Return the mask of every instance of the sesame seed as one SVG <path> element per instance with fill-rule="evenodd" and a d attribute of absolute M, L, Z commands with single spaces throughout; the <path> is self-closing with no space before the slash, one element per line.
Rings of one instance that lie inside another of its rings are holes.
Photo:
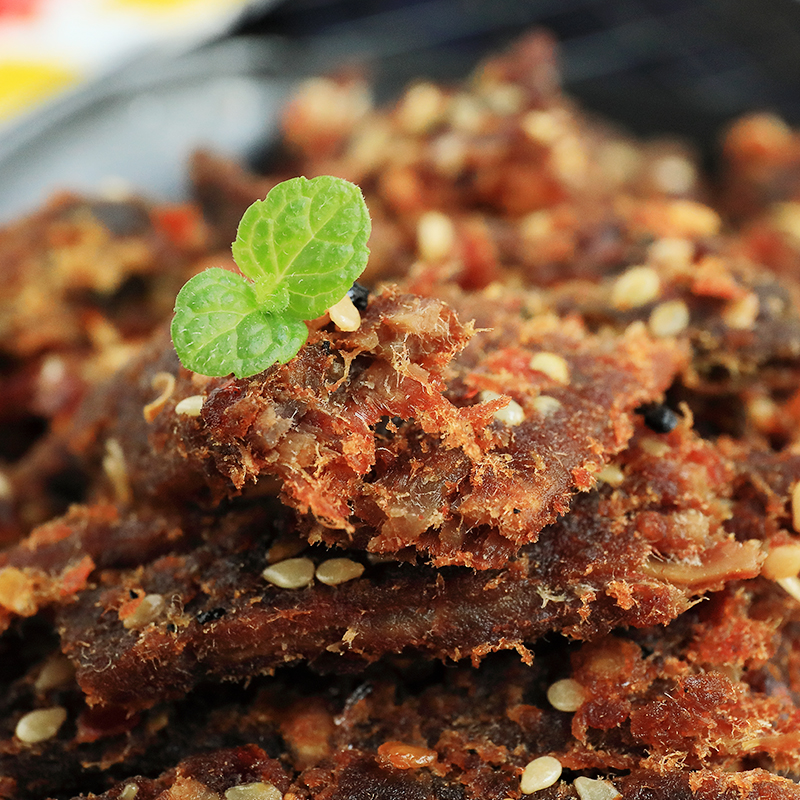
<path fill-rule="evenodd" d="M 128 504 L 131 499 L 131 490 L 124 453 L 118 440 L 110 437 L 105 444 L 106 452 L 102 461 L 102 468 L 112 485 L 116 499 L 123 504 Z"/>
<path fill-rule="evenodd" d="M 488 117 L 487 111 L 477 98 L 467 93 L 460 93 L 453 98 L 450 105 L 449 116 L 454 129 L 463 133 L 473 134 L 479 132 L 485 127 Z"/>
<path fill-rule="evenodd" d="M 406 131 L 413 134 L 419 134 L 423 133 L 437 123 L 446 109 L 447 100 L 440 88 L 431 83 L 420 83 L 408 88 L 399 110 L 399 121 L 402 128 Z"/>
<path fill-rule="evenodd" d="M 613 487 L 616 487 L 620 485 L 624 482 L 625 476 L 622 470 L 619 466 L 613 464 L 609 464 L 605 466 L 595 474 L 596 479 Z"/>
<path fill-rule="evenodd" d="M 796 202 L 776 203 L 772 208 L 771 218 L 774 226 L 781 232 L 797 242 L 800 242 L 800 203 Z"/>
<path fill-rule="evenodd" d="M 520 787 L 523 794 L 530 794 L 553 785 L 560 777 L 562 770 L 562 766 L 559 760 L 551 756 L 544 756 L 535 759 L 528 763 L 521 776 Z"/>
<path fill-rule="evenodd" d="M 758 297 L 754 292 L 749 292 L 744 296 L 729 303 L 723 311 L 721 317 L 728 327 L 740 330 L 749 330 L 753 328 L 757 319 L 760 309 L 760 305 Z"/>
<path fill-rule="evenodd" d="M 143 628 L 157 620 L 163 613 L 166 607 L 165 599 L 159 594 L 146 594 L 132 612 L 123 619 L 123 626 L 127 629 L 138 629 Z"/>
<path fill-rule="evenodd" d="M 204 401 L 203 395 L 193 395 L 183 399 L 176 404 L 175 411 L 176 414 L 184 416 L 196 417 L 200 415 Z"/>
<path fill-rule="evenodd" d="M 597 779 L 592 779 L 581 776 L 576 778 L 573 784 L 581 800 L 614 800 L 622 795 L 609 781 Z"/>
<path fill-rule="evenodd" d="M 659 304 L 653 308 L 648 322 L 651 332 L 658 337 L 665 337 L 674 336 L 682 332 L 688 327 L 690 320 L 689 310 L 684 300 L 671 300 Z"/>
<path fill-rule="evenodd" d="M 26 744 L 32 744 L 48 740 L 54 737 L 66 719 L 67 715 L 66 709 L 60 706 L 55 706 L 50 708 L 34 710 L 24 715 L 18 722 L 15 729 L 15 736 Z"/>
<path fill-rule="evenodd" d="M 677 155 L 667 155 L 657 160 L 653 167 L 653 178 L 659 190 L 667 194 L 680 195 L 689 193 L 695 185 L 697 178 L 697 171 L 692 163 L 684 157 Z"/>
<path fill-rule="evenodd" d="M 520 234 L 531 243 L 538 243 L 550 236 L 554 230 L 553 213 L 547 210 L 538 210 L 526 215 L 520 222 Z"/>
<path fill-rule="evenodd" d="M 144 406 L 143 411 L 144 418 L 148 423 L 152 422 L 164 407 L 168 399 L 170 398 L 174 391 L 176 381 L 175 376 L 168 372 L 160 371 L 153 376 L 151 383 L 152 388 L 161 393 L 153 400 Z"/>
<path fill-rule="evenodd" d="M 71 661 L 65 656 L 57 652 L 47 660 L 35 680 L 34 687 L 37 693 L 43 693 L 56 688 L 62 688 L 70 684 L 75 675 L 75 668 Z"/>
<path fill-rule="evenodd" d="M 134 800 L 138 793 L 138 785 L 131 783 L 125 785 L 122 790 L 118 796 L 118 800 Z"/>
<path fill-rule="evenodd" d="M 534 409 L 543 416 L 549 416 L 557 412 L 563 408 L 562 403 L 556 398 L 545 394 L 543 394 L 536 397 L 532 402 Z"/>
<path fill-rule="evenodd" d="M 11 500 L 14 494 L 12 484 L 8 477 L 0 470 L 0 500 Z"/>
<path fill-rule="evenodd" d="M 657 240 L 651 244 L 648 250 L 648 262 L 665 269 L 678 272 L 682 271 L 690 265 L 694 255 L 695 249 L 694 243 L 688 239 L 673 237 L 666 237 Z"/>
<path fill-rule="evenodd" d="M 654 268 L 647 266 L 637 266 L 629 269 L 617 278 L 612 288 L 611 295 L 611 305 L 620 310 L 627 310 L 645 305 L 657 299 L 661 290 L 660 277 Z"/>
<path fill-rule="evenodd" d="M 671 201 L 667 211 L 667 217 L 674 232 L 680 236 L 712 236 L 717 234 L 721 227 L 721 218 L 714 210 L 699 202 L 683 199 Z"/>
<path fill-rule="evenodd" d="M 508 404 L 494 413 L 493 418 L 496 421 L 511 427 L 518 425 L 524 421 L 525 416 L 522 407 L 514 400 L 510 399 Z M 480 398 L 483 403 L 503 397 L 504 396 L 488 390 L 481 392 Z"/>
<path fill-rule="evenodd" d="M 348 294 L 346 294 L 343 298 L 332 306 L 328 312 L 331 320 L 337 328 L 343 331 L 357 331 L 361 324 L 361 315 Z"/>
<path fill-rule="evenodd" d="M 636 409 L 637 413 L 642 413 L 645 424 L 653 431 L 660 434 L 668 433 L 675 429 L 679 424 L 680 418 L 676 412 L 664 404 L 658 403 L 649 403 Z"/>
<path fill-rule="evenodd" d="M 309 558 L 301 557 L 297 558 L 291 558 L 271 565 L 262 572 L 262 577 L 266 580 L 279 588 L 292 589 L 298 589 L 307 586 L 313 581 L 315 569 L 314 564 Z"/>
<path fill-rule="evenodd" d="M 456 241 L 455 230 L 452 222 L 448 216 L 438 211 L 429 211 L 421 216 L 417 225 L 417 243 L 420 256 L 423 261 L 430 262 L 439 262 L 451 254 Z"/>
<path fill-rule="evenodd" d="M 787 544 L 771 547 L 762 567 L 762 574 L 769 579 L 775 580 L 793 577 L 797 577 L 800 572 L 800 544 L 796 543 Z"/>
<path fill-rule="evenodd" d="M 793 527 L 796 532 L 800 533 L 800 481 L 795 483 L 791 490 L 791 497 L 792 519 Z"/>
<path fill-rule="evenodd" d="M 795 576 L 794 577 L 778 578 L 776 581 L 786 592 L 800 603 L 800 578 Z"/>
<path fill-rule="evenodd" d="M 642 439 L 640 442 L 641 449 L 647 454 L 657 458 L 661 458 L 667 455 L 671 450 L 670 446 L 667 442 L 657 439 L 648 437 Z"/>
<path fill-rule="evenodd" d="M 566 678 L 555 682 L 547 689 L 547 699 L 554 708 L 560 711 L 569 712 L 574 712 L 582 705 L 585 699 L 585 692 L 582 686 L 576 681 L 570 678 Z"/>
<path fill-rule="evenodd" d="M 323 562 L 316 568 L 316 578 L 324 584 L 334 586 L 352 580 L 361 576 L 364 571 L 364 566 L 357 562 L 347 558 L 333 558 Z"/>
<path fill-rule="evenodd" d="M 540 110 L 531 110 L 521 118 L 521 126 L 526 135 L 535 141 L 548 146 L 553 143 L 564 134 L 564 121 L 554 113 Z"/>
<path fill-rule="evenodd" d="M 559 355 L 549 352 L 539 352 L 532 357 L 529 363 L 531 369 L 543 373 L 552 379 L 563 384 L 568 384 L 570 380 L 570 373 L 569 366 L 565 359 Z"/>
<path fill-rule="evenodd" d="M 283 796 L 281 791 L 271 783 L 263 782 L 253 782 L 251 783 L 238 785 L 227 789 L 224 795 L 225 800 L 280 800 Z"/>
<path fill-rule="evenodd" d="M 501 116 L 508 116 L 517 113 L 521 108 L 524 102 L 524 95 L 521 87 L 512 83 L 497 83 L 489 88 L 484 94 L 484 99 L 491 111 Z"/>

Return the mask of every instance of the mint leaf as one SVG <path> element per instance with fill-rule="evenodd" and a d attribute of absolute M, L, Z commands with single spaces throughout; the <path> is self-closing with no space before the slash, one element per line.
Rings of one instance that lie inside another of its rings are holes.
<path fill-rule="evenodd" d="M 177 295 L 171 332 L 176 351 L 184 367 L 205 375 L 248 377 L 278 362 L 284 363 L 297 354 L 309 335 L 304 320 L 317 318 L 342 299 L 366 266 L 371 222 L 360 188 L 340 178 L 322 176 L 311 179 L 296 178 L 275 186 L 263 201 L 256 201 L 243 215 L 232 250 L 242 275 L 214 267 L 192 278 Z"/>
<path fill-rule="evenodd" d="M 288 300 L 284 314 L 300 319 L 312 319 L 322 315 L 332 305 L 341 299 L 366 266 L 369 252 L 367 246 L 371 225 L 368 211 L 360 189 L 353 184 L 330 176 L 320 176 L 309 180 L 301 177 L 283 182 L 272 189 L 264 200 L 255 202 L 243 215 L 233 247 L 234 257 L 241 271 L 257 284 L 257 295 L 287 292 Z"/>
<path fill-rule="evenodd" d="M 211 268 L 195 276 L 186 283 L 177 296 L 171 331 L 174 345 L 182 364 L 193 371 L 210 376 L 223 376 L 232 373 L 237 377 L 249 377 L 277 362 L 284 363 L 294 356 L 307 339 L 308 329 L 302 321 L 267 313 L 258 306 L 252 284 L 239 275 L 220 268 Z"/>

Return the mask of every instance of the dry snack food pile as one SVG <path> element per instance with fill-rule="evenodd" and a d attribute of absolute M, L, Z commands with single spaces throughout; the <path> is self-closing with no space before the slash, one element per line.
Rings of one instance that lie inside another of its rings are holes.
<path fill-rule="evenodd" d="M 281 171 L 261 178 L 206 153 L 192 165 L 198 204 L 170 206 L 63 196 L 0 235 L 3 469 L 0 478 L 0 798 L 99 797 L 115 800 L 298 800 L 576 798 L 583 800 L 800 798 L 800 136 L 766 114 L 742 120 L 727 133 L 722 178 L 706 183 L 691 153 L 671 142 L 642 145 L 578 110 L 559 90 L 552 41 L 538 33 L 480 67 L 463 89 L 417 83 L 390 109 L 373 109 L 365 82 L 353 75 L 307 82 L 285 111 Z M 297 357 L 251 378 L 209 378 L 181 369 L 166 330 L 176 292 L 190 274 L 231 261 L 227 249 L 244 209 L 285 176 L 343 176 L 362 187 L 374 224 L 358 330 L 346 332 L 320 317 Z"/>

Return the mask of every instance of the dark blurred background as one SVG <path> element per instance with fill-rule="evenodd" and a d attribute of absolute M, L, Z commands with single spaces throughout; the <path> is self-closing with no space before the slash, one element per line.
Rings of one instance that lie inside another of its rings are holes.
<path fill-rule="evenodd" d="M 362 53 L 374 60 L 386 95 L 398 91 L 406 81 L 417 76 L 459 79 L 484 55 L 507 44 L 526 29 L 535 26 L 551 30 L 561 42 L 563 77 L 568 90 L 590 108 L 618 120 L 637 134 L 679 133 L 711 147 L 721 125 L 744 112 L 765 109 L 776 111 L 796 125 L 800 120 L 800 3 L 796 0 L 289 0 L 242 24 L 236 34 L 274 34 L 337 54 Z"/>
<path fill-rule="evenodd" d="M 234 30 L 189 51 L 152 53 L 39 112 L 0 139 L 0 222 L 36 206 L 58 187 L 95 191 L 111 177 L 165 199 L 175 199 L 184 193 L 185 163 L 192 149 L 202 145 L 253 162 L 275 136 L 279 107 L 298 79 L 358 62 L 374 77 L 378 100 L 389 100 L 409 81 L 418 77 L 455 81 L 465 77 L 482 57 L 505 46 L 531 27 L 549 28 L 561 42 L 563 76 L 567 90 L 589 109 L 614 119 L 638 135 L 677 134 L 694 141 L 712 168 L 720 131 L 732 119 L 749 111 L 770 110 L 800 125 L 800 0 L 282 0 L 264 0 L 247 11 Z"/>

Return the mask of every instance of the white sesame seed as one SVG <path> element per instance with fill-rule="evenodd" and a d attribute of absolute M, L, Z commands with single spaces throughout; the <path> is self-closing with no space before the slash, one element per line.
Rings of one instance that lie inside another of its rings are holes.
<path fill-rule="evenodd" d="M 122 790 L 118 796 L 118 800 L 134 800 L 138 793 L 138 785 L 131 783 L 124 785 Z"/>
<path fill-rule="evenodd" d="M 11 500 L 14 494 L 11 482 L 7 476 L 0 470 L 0 500 Z"/>
<path fill-rule="evenodd" d="M 272 784 L 265 782 L 254 782 L 247 784 L 243 784 L 229 788 L 224 794 L 225 800 L 280 800 L 283 796 L 282 792 Z"/>
<path fill-rule="evenodd" d="M 439 87 L 431 83 L 419 83 L 409 88 L 406 93 L 399 108 L 399 121 L 402 128 L 411 134 L 419 134 L 423 133 L 437 123 L 446 109 L 447 99 Z"/>
<path fill-rule="evenodd" d="M 520 229 L 521 235 L 531 243 L 536 243 L 540 242 L 552 234 L 554 229 L 553 214 L 549 210 L 544 209 L 528 213 L 520 222 Z"/>
<path fill-rule="evenodd" d="M 776 582 L 791 596 L 800 603 L 800 578 L 796 577 L 777 578 Z"/>
<path fill-rule="evenodd" d="M 313 581 L 315 570 L 314 564 L 309 558 L 300 557 L 287 559 L 272 565 L 265 569 L 261 574 L 264 579 L 280 588 L 291 589 L 298 589 L 307 586 Z"/>
<path fill-rule="evenodd" d="M 611 303 L 616 309 L 625 310 L 639 307 L 647 304 L 658 298 L 661 290 L 660 278 L 656 270 L 648 266 L 637 266 L 629 269 L 617 278 L 612 288 L 611 295 Z"/>
<path fill-rule="evenodd" d="M 174 391 L 176 380 L 174 375 L 168 372 L 160 371 L 153 376 L 151 383 L 152 388 L 160 393 L 156 398 L 143 407 L 143 414 L 144 418 L 148 423 L 153 421 L 163 408 Z"/>
<path fill-rule="evenodd" d="M 748 330 L 753 328 L 759 314 L 760 306 L 758 297 L 754 292 L 750 292 L 742 297 L 729 303 L 723 311 L 721 315 L 723 320 L 730 328 L 742 330 Z"/>
<path fill-rule="evenodd" d="M 773 223 L 778 230 L 798 242 L 800 242 L 800 203 L 796 202 L 776 203 L 772 208 L 771 218 Z"/>
<path fill-rule="evenodd" d="M 668 454 L 671 450 L 670 445 L 663 440 L 650 437 L 641 439 L 640 444 L 641 449 L 647 454 L 657 458 L 662 458 Z"/>
<path fill-rule="evenodd" d="M 175 413 L 184 416 L 196 417 L 200 415 L 204 401 L 204 397 L 201 395 L 192 395 L 178 402 L 175 407 Z"/>
<path fill-rule="evenodd" d="M 678 236 L 712 236 L 717 234 L 721 227 L 721 218 L 714 210 L 699 202 L 683 199 L 671 201 L 667 209 L 667 217 L 672 228 Z"/>
<path fill-rule="evenodd" d="M 671 237 L 666 237 L 657 240 L 651 244 L 648 250 L 648 261 L 656 266 L 675 271 L 681 271 L 690 265 L 695 251 L 695 246 L 693 242 L 687 239 Z"/>
<path fill-rule="evenodd" d="M 131 499 L 131 491 L 126 462 L 123 450 L 117 439 L 109 438 L 105 444 L 106 452 L 102 461 L 103 470 L 111 482 L 116 498 L 120 503 L 127 504 Z"/>
<path fill-rule="evenodd" d="M 334 586 L 360 577 L 364 571 L 364 566 L 357 562 L 347 558 L 333 558 L 322 562 L 316 569 L 316 578 L 324 584 Z"/>
<path fill-rule="evenodd" d="M 793 485 L 791 492 L 792 523 L 795 531 L 800 533 L 800 481 Z"/>
<path fill-rule="evenodd" d="M 460 93 L 453 98 L 450 105 L 449 116 L 453 128 L 458 131 L 469 134 L 479 133 L 487 123 L 488 115 L 484 107 L 478 99 L 468 93 Z"/>
<path fill-rule="evenodd" d="M 491 110 L 495 113 L 501 116 L 508 116 L 518 112 L 521 108 L 524 102 L 524 95 L 521 87 L 512 83 L 497 83 L 489 88 L 483 95 L 485 101 Z"/>
<path fill-rule="evenodd" d="M 625 476 L 621 468 L 614 464 L 607 464 L 595 474 L 596 479 L 610 485 L 615 488 L 624 482 Z"/>
<path fill-rule="evenodd" d="M 493 418 L 494 420 L 510 427 L 518 425 L 524 421 L 525 416 L 522 407 L 514 400 L 510 399 L 508 404 L 494 413 Z M 480 393 L 480 398 L 483 403 L 503 397 L 503 395 L 487 390 Z"/>
<path fill-rule="evenodd" d="M 551 756 L 544 756 L 535 759 L 528 763 L 523 772 L 520 783 L 520 788 L 523 794 L 530 794 L 553 785 L 560 777 L 562 770 L 562 766 L 559 760 Z"/>
<path fill-rule="evenodd" d="M 654 336 L 661 337 L 668 337 L 677 335 L 687 328 L 690 320 L 689 309 L 684 301 L 679 299 L 663 302 L 654 307 L 649 318 L 649 327 Z"/>
<path fill-rule="evenodd" d="M 417 225 L 417 241 L 419 253 L 422 260 L 428 262 L 435 262 L 443 260 L 452 252 L 456 238 L 453 223 L 447 215 L 437 211 L 430 211 L 423 214 L 420 218 Z"/>
<path fill-rule="evenodd" d="M 762 567 L 762 574 L 772 580 L 796 577 L 800 574 L 800 543 L 788 543 L 788 544 L 771 547 Z"/>
<path fill-rule="evenodd" d="M 332 322 L 342 331 L 356 331 L 360 327 L 361 321 L 361 316 L 348 294 L 345 294 L 343 298 L 332 306 L 329 310 L 329 315 Z"/>
<path fill-rule="evenodd" d="M 653 167 L 653 177 L 659 190 L 667 194 L 680 195 L 689 193 L 695 185 L 697 178 L 697 171 L 692 163 L 684 157 L 679 155 L 667 155 L 657 160 Z"/>
<path fill-rule="evenodd" d="M 555 682 L 547 689 L 547 699 L 554 708 L 560 711 L 569 712 L 574 712 L 582 705 L 585 699 L 585 692 L 582 686 L 576 681 L 570 678 L 566 678 Z"/>
<path fill-rule="evenodd" d="M 564 134 L 564 120 L 554 113 L 541 110 L 533 110 L 526 113 L 522 118 L 520 124 L 526 135 L 535 141 L 545 145 L 550 145 Z"/>
<path fill-rule="evenodd" d="M 536 397 L 532 402 L 534 409 L 543 416 L 549 416 L 557 412 L 563 408 L 562 403 L 556 398 L 545 394 L 543 394 Z"/>
<path fill-rule="evenodd" d="M 75 675 L 75 668 L 71 661 L 65 656 L 60 653 L 56 653 L 47 660 L 38 675 L 34 683 L 34 688 L 37 693 L 43 693 L 51 689 L 64 687 L 70 684 Z"/>
<path fill-rule="evenodd" d="M 568 384 L 570 380 L 570 372 L 568 363 L 564 358 L 557 354 L 549 352 L 539 352 L 532 357 L 529 363 L 531 369 L 543 373 L 552 379 L 563 384 Z"/>
<path fill-rule="evenodd" d="M 127 629 L 141 629 L 154 622 L 164 613 L 166 606 L 164 598 L 159 594 L 147 594 L 130 614 L 123 619 L 123 626 Z"/>
<path fill-rule="evenodd" d="M 32 744 L 45 741 L 55 736 L 67 717 L 67 710 L 59 705 L 50 708 L 34 710 L 23 716 L 18 722 L 15 729 L 15 734 L 23 743 Z"/>
<path fill-rule="evenodd" d="M 580 776 L 574 780 L 574 786 L 581 800 L 614 800 L 622 794 L 608 781 Z"/>

